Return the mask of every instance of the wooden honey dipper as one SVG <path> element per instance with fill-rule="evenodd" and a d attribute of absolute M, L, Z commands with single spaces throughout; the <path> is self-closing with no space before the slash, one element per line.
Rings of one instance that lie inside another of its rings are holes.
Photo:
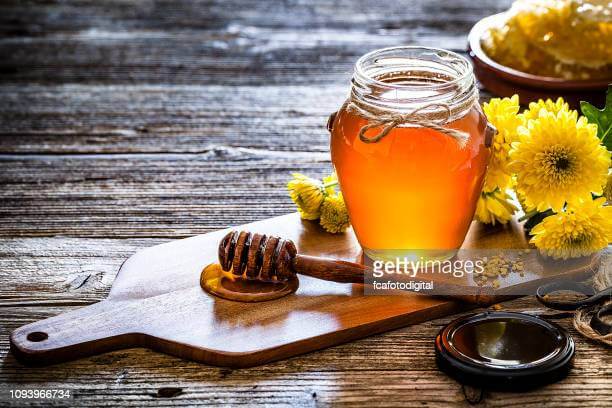
<path fill-rule="evenodd" d="M 245 276 L 247 280 L 266 282 L 283 282 L 296 277 L 296 273 L 324 280 L 342 283 L 364 283 L 364 279 L 367 273 L 372 273 L 371 269 L 364 265 L 346 261 L 311 256 L 298 254 L 295 244 L 290 240 L 258 233 L 231 231 L 221 240 L 218 249 L 218 255 L 221 268 L 237 277 Z M 455 299 L 481 305 L 491 304 L 501 300 L 499 296 L 482 293 L 485 288 L 464 286 L 434 280 L 435 291 L 442 295 Z"/>
<path fill-rule="evenodd" d="M 369 270 L 366 266 L 350 262 L 298 254 L 296 247 L 293 241 L 257 233 L 231 231 L 223 238 L 219 245 L 218 251 L 219 261 L 224 271 L 230 271 L 237 276 L 245 275 L 249 279 L 265 282 L 272 282 L 285 281 L 298 273 L 324 280 L 342 283 L 363 283 L 365 273 Z"/>

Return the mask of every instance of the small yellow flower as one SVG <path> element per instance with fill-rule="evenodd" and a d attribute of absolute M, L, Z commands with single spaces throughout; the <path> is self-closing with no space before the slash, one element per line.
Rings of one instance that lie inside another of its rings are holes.
<path fill-rule="evenodd" d="M 555 114 L 541 109 L 538 118 L 529 121 L 527 125 L 519 128 L 519 141 L 512 144 L 510 169 L 516 173 L 516 190 L 527 208 L 534 208 L 541 212 L 551 208 L 556 212 L 561 211 L 565 203 L 574 203 L 581 200 L 591 200 L 591 193 L 600 194 L 605 183 L 610 162 L 610 153 L 601 144 L 596 134 L 597 130 L 596 126 L 588 123 L 585 117 L 577 118 L 577 112 L 562 110 Z"/>
<path fill-rule="evenodd" d="M 350 225 L 348 213 L 346 206 L 343 199 L 342 193 L 341 192 L 336 195 L 326 196 L 321 207 L 320 225 L 327 231 L 333 233 L 337 233 L 345 231 Z"/>
<path fill-rule="evenodd" d="M 498 187 L 504 189 L 508 187 L 511 179 L 511 173 L 508 167 L 509 159 L 509 151 L 511 148 L 511 143 L 517 140 L 517 130 L 519 126 L 523 124 L 523 118 L 518 114 L 519 110 L 519 98 L 517 94 L 510 98 L 493 98 L 487 103 L 483 104 L 483 109 L 487 118 L 497 129 L 498 133 L 494 136 L 491 151 L 491 158 L 488 167 L 484 190 L 487 191 L 493 191 Z"/>
<path fill-rule="evenodd" d="M 477 220 L 483 223 L 495 225 L 498 222 L 502 224 L 506 224 L 517 210 L 517 207 L 510 202 L 511 198 L 505 190 L 497 189 L 491 192 L 482 192 L 478 201 L 475 215 Z"/>
<path fill-rule="evenodd" d="M 321 205 L 324 199 L 324 189 L 322 184 L 317 180 L 311 178 L 299 173 L 294 173 L 292 180 L 288 182 L 287 186 L 290 197 L 296 205 L 302 219 L 315 220 L 319 218 Z"/>
<path fill-rule="evenodd" d="M 565 259 L 589 255 L 606 247 L 612 239 L 612 207 L 603 205 L 606 199 L 600 198 L 595 200 L 587 200 L 571 205 L 563 212 L 549 216 L 531 230 L 532 237 L 530 242 L 534 244 L 543 253 L 556 259 L 561 258 Z"/>
<path fill-rule="evenodd" d="M 550 99 L 546 99 L 546 101 L 541 99 L 536 102 L 531 102 L 529 105 L 529 109 L 526 110 L 521 114 L 526 124 L 529 120 L 538 119 L 540 110 L 544 109 L 546 111 L 556 114 L 562 110 L 570 112 L 569 106 L 561 96 L 555 102 Z"/>

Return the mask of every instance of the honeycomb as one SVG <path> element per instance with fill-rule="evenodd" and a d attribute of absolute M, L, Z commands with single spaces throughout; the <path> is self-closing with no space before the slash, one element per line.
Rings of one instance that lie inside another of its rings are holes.
<path fill-rule="evenodd" d="M 483 49 L 494 60 L 499 63 L 521 71 L 537 75 L 568 79 L 612 79 L 612 1 L 602 0 L 516 0 L 499 23 L 489 29 L 482 40 Z"/>

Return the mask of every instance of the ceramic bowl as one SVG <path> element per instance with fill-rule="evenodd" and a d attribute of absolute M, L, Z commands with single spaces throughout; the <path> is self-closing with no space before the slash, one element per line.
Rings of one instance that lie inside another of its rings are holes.
<path fill-rule="evenodd" d="M 499 96 L 511 96 L 518 93 L 522 104 L 541 99 L 563 97 L 572 107 L 577 108 L 581 100 L 585 100 L 595 104 L 602 105 L 605 99 L 605 94 L 608 84 L 612 82 L 612 77 L 608 80 L 568 80 L 559 78 L 540 76 L 527 73 L 499 64 L 486 55 L 481 45 L 481 41 L 487 29 L 498 23 L 504 16 L 504 12 L 481 19 L 471 30 L 468 37 L 468 53 L 473 62 L 476 76 L 483 86 L 491 92 Z"/>

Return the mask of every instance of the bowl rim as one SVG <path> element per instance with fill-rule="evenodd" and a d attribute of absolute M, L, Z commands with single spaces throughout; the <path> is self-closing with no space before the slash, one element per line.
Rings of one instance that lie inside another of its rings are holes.
<path fill-rule="evenodd" d="M 612 81 L 612 79 L 567 80 L 560 78 L 536 75 L 527 73 L 501 64 L 495 61 L 486 54 L 483 49 L 481 43 L 484 32 L 499 20 L 505 16 L 506 12 L 502 12 L 484 18 L 478 21 L 472 28 L 468 36 L 468 53 L 475 64 L 484 66 L 485 69 L 492 71 L 498 76 L 509 81 L 525 85 L 536 88 L 577 90 L 597 89 L 606 88 Z"/>

